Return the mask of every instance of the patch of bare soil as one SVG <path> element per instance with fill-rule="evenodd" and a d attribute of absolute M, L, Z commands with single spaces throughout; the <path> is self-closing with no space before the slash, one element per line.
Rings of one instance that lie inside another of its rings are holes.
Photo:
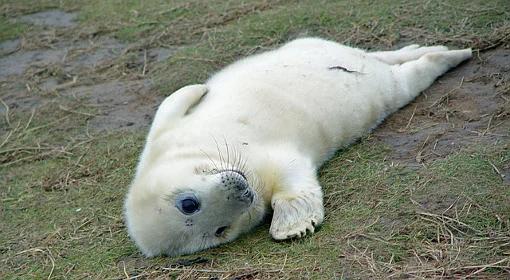
<path fill-rule="evenodd" d="M 68 13 L 58 10 L 47 10 L 49 11 L 44 11 L 36 13 L 26 15 L 19 17 L 19 21 L 37 25 L 49 26 L 54 27 L 73 27 L 76 25 L 76 21 L 77 15 L 73 13 Z"/>
<path fill-rule="evenodd" d="M 32 24 L 41 30 L 35 34 L 31 34 L 23 38 L 0 43 L 0 98 L 9 108 L 10 112 L 23 113 L 37 110 L 53 102 L 62 110 L 74 112 L 65 105 L 73 101 L 73 107 L 80 107 L 79 112 L 86 111 L 89 117 L 89 128 L 95 130 L 134 129 L 148 126 L 156 107 L 163 97 L 155 91 L 148 73 L 152 64 L 165 60 L 173 54 L 174 50 L 163 48 L 138 48 L 107 36 L 83 36 L 75 21 L 76 14 L 55 10 L 23 16 L 15 20 Z M 0 107 L 0 114 L 4 114 L 6 110 L 5 105 Z"/>
<path fill-rule="evenodd" d="M 510 49 L 499 48 L 482 53 L 475 53 L 474 58 L 449 72 L 439 79 L 428 89 L 413 102 L 388 118 L 373 134 L 377 141 L 381 141 L 393 148 L 392 160 L 410 165 L 416 165 L 436 159 L 445 157 L 462 149 L 478 145 L 508 145 L 510 138 Z M 506 181 L 510 181 L 510 166 L 506 166 L 504 170 L 500 170 Z"/>

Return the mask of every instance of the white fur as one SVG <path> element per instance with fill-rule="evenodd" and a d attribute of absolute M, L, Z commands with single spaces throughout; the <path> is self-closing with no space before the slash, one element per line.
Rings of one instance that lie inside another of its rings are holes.
<path fill-rule="evenodd" d="M 412 45 L 396 51 L 371 53 L 317 38 L 305 38 L 292 41 L 278 49 L 243 59 L 227 67 L 215 75 L 204 85 L 187 86 L 170 95 L 159 108 L 149 133 L 136 175 L 126 200 L 126 219 L 130 235 L 147 257 L 162 254 L 174 255 L 190 253 L 229 241 L 259 224 L 270 206 L 274 211 L 270 231 L 274 239 L 284 239 L 304 236 L 323 220 L 322 192 L 315 172 L 337 149 L 350 143 L 372 129 L 389 114 L 410 102 L 444 72 L 471 57 L 471 49 L 450 51 L 444 46 L 424 47 Z M 251 206 L 245 209 L 232 209 L 223 204 L 224 193 L 217 191 L 219 185 L 217 169 L 226 170 L 233 167 L 240 168 L 248 174 L 248 182 L 257 194 Z M 189 217 L 176 210 L 173 199 L 182 188 L 196 193 L 207 206 L 192 217 L 196 224 L 191 228 L 184 228 L 183 221 Z M 230 225 L 227 234 L 221 238 L 209 237 L 222 224 Z"/>

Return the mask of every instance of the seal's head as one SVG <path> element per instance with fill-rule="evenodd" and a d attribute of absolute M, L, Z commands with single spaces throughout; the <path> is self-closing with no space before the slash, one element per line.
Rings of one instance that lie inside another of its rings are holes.
<path fill-rule="evenodd" d="M 257 196 L 250 186 L 250 181 L 241 170 L 229 169 L 218 170 L 204 165 L 197 166 L 194 160 L 159 164 L 137 175 L 132 185 L 125 202 L 125 215 L 129 234 L 144 254 L 149 257 L 162 254 L 171 256 L 187 254 L 215 246 L 232 240 L 248 228 L 257 204 Z"/>

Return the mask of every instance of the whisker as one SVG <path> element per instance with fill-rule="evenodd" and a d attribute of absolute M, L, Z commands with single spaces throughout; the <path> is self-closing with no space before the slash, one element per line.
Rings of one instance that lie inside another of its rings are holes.
<path fill-rule="evenodd" d="M 239 164 L 239 169 L 243 171 L 245 173 L 249 172 L 248 171 L 247 169 L 246 171 L 247 159 L 241 159 L 240 163 Z"/>
<path fill-rule="evenodd" d="M 210 156 L 209 154 L 204 151 L 205 150 L 200 149 L 200 150 L 203 154 L 207 156 L 207 157 L 211 162 L 214 167 L 215 170 L 219 170 L 218 167 L 215 162 Z"/>
<path fill-rule="evenodd" d="M 234 170 L 239 171 L 244 174 L 249 179 L 250 185 L 254 185 L 251 187 L 258 192 L 261 188 L 259 183 L 254 180 L 253 172 L 247 168 L 248 163 L 248 159 L 243 156 L 242 149 L 235 145 L 230 145 L 226 138 L 223 136 L 223 145 L 220 145 L 215 137 L 213 137 L 218 155 L 218 162 L 213 160 L 208 154 L 202 151 L 209 159 L 213 164 L 218 171 L 227 170 Z"/>
<path fill-rule="evenodd" d="M 244 174 L 244 168 L 242 167 L 242 163 L 244 160 L 240 151 L 238 149 L 237 151 L 238 159 L 236 163 L 237 168 L 242 171 L 243 171 Z"/>
<path fill-rule="evenodd" d="M 229 147 L 227 141 L 225 137 L 223 137 L 224 139 L 223 138 L 225 146 L 227 155 L 227 160 L 226 165 L 227 167 L 231 167 L 230 164 L 230 154 Z"/>
<path fill-rule="evenodd" d="M 220 147 L 215 137 L 213 135 L 213 139 L 216 145 L 217 150 L 220 161 L 220 165 L 221 169 L 224 169 L 224 164 L 223 166 L 224 162 L 223 155 L 222 155 Z"/>
<path fill-rule="evenodd" d="M 238 163 L 240 156 L 240 155 L 236 147 L 234 147 L 236 146 L 232 147 L 233 156 L 232 169 L 240 170 L 239 169 Z"/>

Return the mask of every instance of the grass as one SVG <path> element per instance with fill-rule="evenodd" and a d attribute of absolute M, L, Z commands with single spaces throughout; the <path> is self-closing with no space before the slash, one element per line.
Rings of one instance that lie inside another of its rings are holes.
<path fill-rule="evenodd" d="M 327 216 L 325 224 L 313 237 L 291 242 L 274 243 L 268 236 L 268 223 L 236 242 L 194 255 L 215 262 L 214 268 L 199 267 L 207 272 L 175 267 L 175 259 L 167 258 L 143 259 L 126 235 L 121 217 L 121 203 L 143 141 L 142 134 L 133 134 L 121 139 L 113 135 L 94 141 L 73 150 L 73 156 L 34 162 L 27 171 L 26 164 L 10 168 L 1 185 L 9 186 L 9 191 L 3 194 L 3 221 L 8 221 L 8 226 L 4 227 L 1 242 L 8 256 L 3 262 L 3 266 L 22 268 L 18 272 L 6 270 L 5 278 L 14 278 L 20 276 L 42 278 L 48 275 L 55 263 L 54 275 L 105 277 L 122 274 L 124 264 L 128 273 L 145 273 L 154 276 L 169 273 L 158 268 L 171 268 L 182 274 L 188 270 L 193 274 L 211 275 L 211 271 L 225 271 L 233 275 L 256 272 L 267 277 L 287 277 L 296 273 L 305 277 L 318 278 L 350 275 L 360 278 L 396 273 L 407 267 L 417 266 L 417 259 L 428 259 L 432 268 L 456 256 L 451 273 L 462 273 L 462 266 L 498 261 L 497 257 L 503 255 L 508 242 L 508 218 L 499 221 L 497 216 L 509 212 L 507 200 L 510 195 L 507 188 L 499 182 L 486 158 L 487 151 L 480 150 L 473 153 L 462 153 L 434 163 L 428 170 L 418 172 L 395 166 L 383 159 L 389 152 L 384 146 L 373 146 L 371 142 L 365 141 L 341 153 L 321 170 L 321 181 L 325 188 Z M 467 177 L 462 175 L 481 168 L 483 172 Z M 446 213 L 436 211 L 446 209 L 454 201 L 453 207 Z M 441 260 L 433 259 L 440 251 L 443 255 Z M 485 191 L 480 193 L 479 183 L 484 185 Z M 492 250 L 472 249 L 471 245 Z M 365 266 L 371 267 L 372 271 L 362 271 Z M 452 236 L 448 233 L 454 229 L 459 229 Z M 473 208 L 470 213 L 465 213 L 468 206 Z M 448 170 L 453 166 L 458 166 L 454 171 Z M 422 276 L 433 275 L 423 272 Z M 435 183 L 428 180 L 435 177 Z"/>
<path fill-rule="evenodd" d="M 97 110 L 78 99 L 61 96 L 58 92 L 39 96 L 50 102 L 34 111 L 11 108 L 8 113 L 4 108 L 0 126 L 0 279 L 38 278 L 127 278 L 139 275 L 148 278 L 167 277 L 181 279 L 211 278 L 266 279 L 336 279 L 350 278 L 359 279 L 416 277 L 431 278 L 469 276 L 494 279 L 508 277 L 510 261 L 510 191 L 497 172 L 510 162 L 509 144 L 503 140 L 498 146 L 473 145 L 430 162 L 419 168 L 402 164 L 392 159 L 392 148 L 370 137 L 340 152 L 320 170 L 320 179 L 325 191 L 326 221 L 313 237 L 287 242 L 274 242 L 268 235 L 268 222 L 235 242 L 186 257 L 144 259 L 127 236 L 122 219 L 122 203 L 144 141 L 145 131 L 113 131 L 101 134 L 88 126 Z M 101 36 L 115 37 L 126 44 L 126 54 L 80 77 L 80 81 L 92 84 L 107 80 L 129 80 L 141 78 L 142 64 L 130 66 L 141 50 L 159 47 L 170 47 L 176 51 L 169 59 L 147 65 L 147 75 L 155 81 L 155 91 L 168 93 L 185 84 L 203 81 L 208 75 L 241 56 L 265 50 L 302 35 L 321 36 L 365 48 L 393 48 L 411 41 L 426 44 L 441 43 L 459 47 L 490 48 L 500 44 L 510 35 L 510 2 L 504 1 L 329 1 L 165 1 L 9 1 L 0 1 L 0 42 L 21 36 L 27 40 L 27 48 L 40 35 L 33 33 L 41 28 L 10 21 L 13 17 L 48 9 L 62 9 L 79 13 L 80 31 L 62 31 L 56 35 L 68 40 Z M 70 79 L 57 69 L 54 74 L 36 78 L 43 80 L 55 74 Z M 198 262 L 190 266 L 179 265 L 183 260 Z M 8 93 L 0 86 L 0 98 Z M 15 82 L 7 81 L 0 84 L 7 86 Z"/>
<path fill-rule="evenodd" d="M 25 26 L 21 24 L 14 23 L 10 23 L 5 17 L 0 17 L 0 26 L 3 26 L 0 30 L 0 41 L 3 41 L 15 38 L 21 34 L 22 34 L 25 29 Z"/>

